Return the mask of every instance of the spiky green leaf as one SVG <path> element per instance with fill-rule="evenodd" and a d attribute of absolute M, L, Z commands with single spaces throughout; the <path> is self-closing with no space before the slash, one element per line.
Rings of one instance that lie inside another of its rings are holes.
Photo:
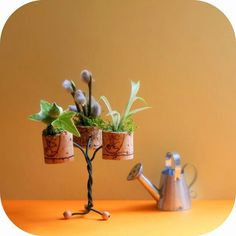
<path fill-rule="evenodd" d="M 120 113 L 116 111 L 111 111 L 113 112 L 110 112 L 106 115 L 111 115 L 113 118 L 113 125 L 115 130 L 117 130 L 119 126 L 121 118 Z"/>
<path fill-rule="evenodd" d="M 114 115 L 113 116 L 113 111 L 110 104 L 108 100 L 105 96 L 101 96 L 100 98 L 105 104 L 109 112 L 108 111 L 108 115 L 110 115 L 112 119 L 112 123 L 115 124 L 116 123 L 116 119 Z"/>
<path fill-rule="evenodd" d="M 138 108 L 133 110 L 128 113 L 127 118 L 141 111 L 143 111 L 152 107 L 140 107 L 142 108 Z"/>
<path fill-rule="evenodd" d="M 125 109 L 124 114 L 124 118 L 122 119 L 126 119 L 127 116 L 133 104 L 136 99 L 136 96 L 138 92 L 140 87 L 140 83 L 139 81 L 137 82 L 131 81 L 131 92 L 130 97 Z"/>
<path fill-rule="evenodd" d="M 134 102 L 137 100 L 139 100 L 144 103 L 147 104 L 147 102 L 145 101 L 146 100 L 141 97 L 135 97 Z"/>

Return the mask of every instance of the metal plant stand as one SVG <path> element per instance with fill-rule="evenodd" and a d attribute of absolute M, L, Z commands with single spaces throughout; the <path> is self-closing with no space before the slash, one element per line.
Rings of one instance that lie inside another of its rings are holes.
<path fill-rule="evenodd" d="M 85 215 L 92 211 L 102 216 L 103 220 L 108 220 L 110 216 L 110 213 L 105 211 L 103 212 L 100 211 L 93 208 L 94 204 L 93 206 L 92 186 L 93 185 L 92 166 L 92 162 L 94 159 L 97 153 L 102 147 L 103 146 L 98 147 L 93 153 L 92 157 L 90 157 L 88 152 L 90 144 L 91 144 L 91 137 L 90 137 L 87 143 L 85 150 L 78 144 L 74 142 L 74 146 L 78 148 L 82 153 L 83 154 L 87 164 L 88 177 L 87 186 L 87 198 L 88 200 L 86 205 L 84 211 L 74 212 L 69 211 L 65 211 L 63 214 L 65 219 L 68 219 L 75 215 Z"/>

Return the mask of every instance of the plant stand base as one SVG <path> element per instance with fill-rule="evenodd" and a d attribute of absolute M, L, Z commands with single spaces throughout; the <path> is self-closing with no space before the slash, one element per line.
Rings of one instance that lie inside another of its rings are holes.
<path fill-rule="evenodd" d="M 92 211 L 100 215 L 101 215 L 103 220 L 108 220 L 110 217 L 110 213 L 105 211 L 103 212 L 100 211 L 93 208 L 92 186 L 93 185 L 92 168 L 92 161 L 93 161 L 95 157 L 97 152 L 102 148 L 102 146 L 98 147 L 93 153 L 92 157 L 90 159 L 88 152 L 90 145 L 91 141 L 91 137 L 90 137 L 86 146 L 86 148 L 85 150 L 78 144 L 74 142 L 74 146 L 78 148 L 81 151 L 85 158 L 87 165 L 88 176 L 87 187 L 87 191 L 88 191 L 87 195 L 88 201 L 85 207 L 84 211 L 77 212 L 65 211 L 63 214 L 64 218 L 67 219 L 71 218 L 72 216 L 79 215 L 81 216 L 86 215 Z"/>

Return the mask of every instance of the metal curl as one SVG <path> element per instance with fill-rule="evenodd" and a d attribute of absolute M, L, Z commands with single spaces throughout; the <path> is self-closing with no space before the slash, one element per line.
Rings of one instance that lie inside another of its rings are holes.
<path fill-rule="evenodd" d="M 87 164 L 88 179 L 87 184 L 87 204 L 84 211 L 77 212 L 73 212 L 72 211 L 71 216 L 78 215 L 85 215 L 92 211 L 100 215 L 102 215 L 104 214 L 100 211 L 93 208 L 93 197 L 92 193 L 93 179 L 93 173 L 92 162 L 94 159 L 97 153 L 102 147 L 103 146 L 98 147 L 93 153 L 92 157 L 90 158 L 88 153 L 89 147 L 91 143 L 92 138 L 90 136 L 86 145 L 85 151 L 79 144 L 78 144 L 74 142 L 74 146 L 78 148 L 82 153 L 83 154 Z"/>

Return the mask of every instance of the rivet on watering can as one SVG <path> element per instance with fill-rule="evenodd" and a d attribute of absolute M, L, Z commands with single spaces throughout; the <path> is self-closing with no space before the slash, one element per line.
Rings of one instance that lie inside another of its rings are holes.
<path fill-rule="evenodd" d="M 129 181 L 136 179 L 141 183 L 152 196 L 157 202 L 160 199 L 159 190 L 156 186 L 149 181 L 143 174 L 143 168 L 141 163 L 138 163 L 132 168 L 127 178 L 128 182 Z"/>

